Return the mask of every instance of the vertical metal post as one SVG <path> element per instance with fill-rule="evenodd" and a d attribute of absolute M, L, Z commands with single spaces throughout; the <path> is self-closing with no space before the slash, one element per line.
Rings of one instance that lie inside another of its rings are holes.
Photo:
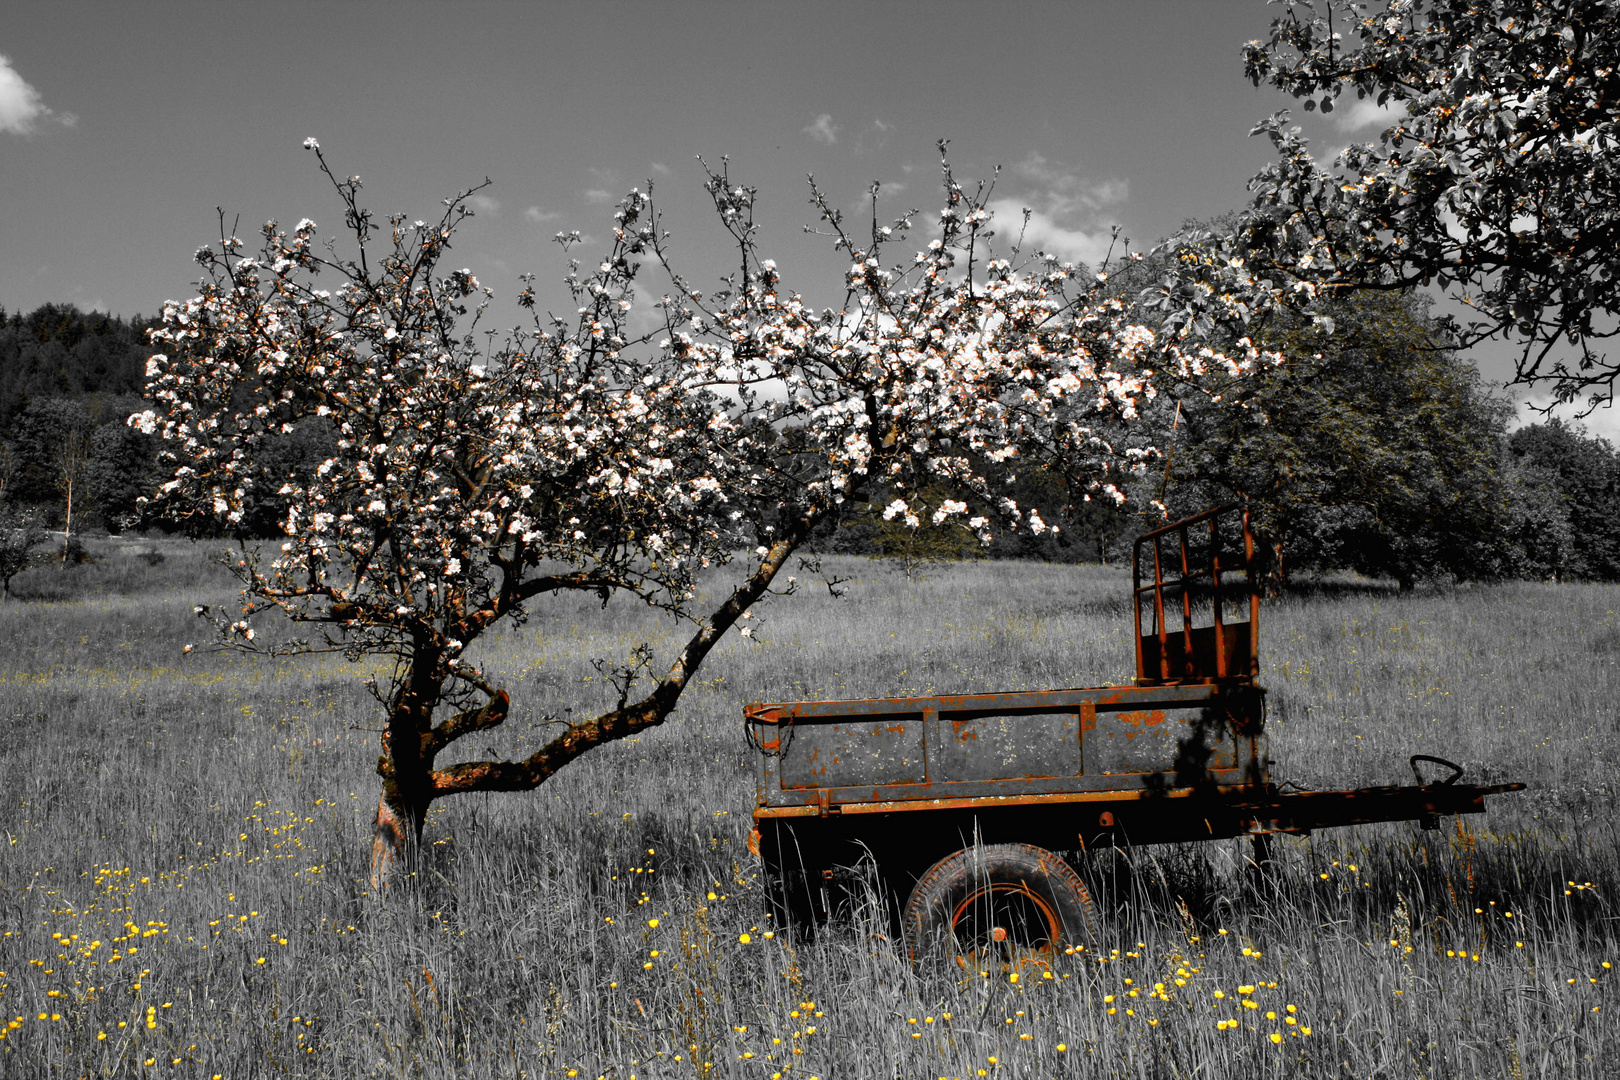
<path fill-rule="evenodd" d="M 1145 657 L 1143 648 L 1142 621 L 1141 550 L 1139 543 L 1132 545 L 1133 561 L 1133 603 L 1135 619 L 1135 643 L 1137 676 L 1139 680 L 1146 680 L 1149 676 L 1145 669 Z"/>
<path fill-rule="evenodd" d="M 1183 526 L 1179 531 L 1181 572 L 1181 584 L 1183 615 L 1182 630 L 1184 635 L 1189 633 L 1192 625 L 1191 594 L 1189 583 L 1191 575 L 1189 564 L 1189 541 L 1187 528 Z"/>
<path fill-rule="evenodd" d="M 1253 833 L 1251 837 L 1251 860 L 1248 874 L 1250 887 L 1262 895 L 1270 891 L 1274 883 L 1275 871 L 1273 844 L 1271 835 L 1266 833 Z"/>
<path fill-rule="evenodd" d="M 1181 678 L 1185 680 L 1196 677 L 1198 670 L 1196 654 L 1193 644 L 1192 628 L 1193 624 L 1191 584 L 1193 576 L 1189 564 L 1189 539 L 1187 526 L 1183 525 L 1179 531 L 1181 575 L 1179 580 L 1182 602 L 1181 640 L 1183 644 Z"/>
<path fill-rule="evenodd" d="M 1163 590 L 1162 557 L 1160 547 L 1161 537 L 1155 536 L 1153 540 L 1154 554 L 1154 586 L 1156 633 L 1160 647 L 1159 664 L 1161 681 L 1169 681 L 1168 634 L 1165 626 Z"/>
<path fill-rule="evenodd" d="M 1225 629 L 1224 624 L 1217 525 L 1219 518 L 1218 513 L 1209 518 L 1210 536 L 1210 560 L 1211 594 L 1213 617 L 1213 633 L 1215 653 L 1215 674 L 1217 679 L 1224 679 L 1229 675 L 1225 645 Z"/>
<path fill-rule="evenodd" d="M 1250 603 L 1248 637 L 1247 675 L 1254 677 L 1258 675 L 1258 623 L 1260 602 L 1259 587 L 1255 577 L 1254 562 L 1255 557 L 1253 533 L 1250 526 L 1250 513 L 1246 507 L 1242 514 L 1242 527 L 1246 565 L 1246 573 L 1250 594 Z"/>

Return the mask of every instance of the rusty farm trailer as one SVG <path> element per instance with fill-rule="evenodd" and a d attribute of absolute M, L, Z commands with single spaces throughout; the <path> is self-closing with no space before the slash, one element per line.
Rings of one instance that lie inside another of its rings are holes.
<path fill-rule="evenodd" d="M 1431 828 L 1441 816 L 1484 812 L 1484 797 L 1524 786 L 1459 784 L 1462 768 L 1422 754 L 1412 758 L 1414 785 L 1281 793 L 1270 777 L 1265 734 L 1265 691 L 1256 683 L 1259 604 L 1254 539 L 1245 510 L 1225 506 L 1155 530 L 1136 540 L 1133 567 L 1137 673 L 1132 685 L 1010 693 L 750 704 L 743 712 L 747 729 L 764 762 L 753 839 L 766 866 L 774 904 L 782 917 L 803 923 L 826 917 L 843 874 L 868 859 L 896 896 L 908 896 L 902 923 L 913 944 L 940 936 L 969 951 L 1006 941 L 1039 947 L 1073 940 L 1089 932 L 1090 898 L 1066 856 L 1092 848 L 1253 836 L 1259 847 L 1271 833 L 1306 834 L 1318 828 L 1411 819 Z M 1426 783 L 1420 773 L 1421 762 L 1447 767 L 1450 774 Z"/>

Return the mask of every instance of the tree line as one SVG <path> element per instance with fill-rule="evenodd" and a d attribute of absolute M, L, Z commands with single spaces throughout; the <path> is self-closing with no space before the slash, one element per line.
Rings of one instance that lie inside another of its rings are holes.
<path fill-rule="evenodd" d="M 987 546 L 962 523 L 926 523 L 915 529 L 881 516 L 889 493 L 853 505 L 821 527 L 811 545 L 825 551 L 891 558 L 911 571 L 935 562 L 982 556 L 1062 562 L 1109 562 L 1128 558 L 1130 538 L 1161 520 L 1230 499 L 1252 505 L 1269 543 L 1269 567 L 1279 585 L 1303 573 L 1347 569 L 1412 585 L 1426 579 L 1620 580 L 1620 450 L 1574 423 L 1553 420 L 1517 426 L 1512 406 L 1486 386 L 1417 293 L 1331 299 L 1245 329 L 1289 361 L 1225 380 L 1217 393 L 1165 393 L 1147 408 L 1144 422 L 1167 453 L 1167 462 L 1129 484 L 1126 506 L 1074 494 L 1053 471 L 999 469 L 998 485 L 1023 505 L 1043 508 L 1053 529 L 1042 534 L 998 529 Z M 159 483 L 156 440 L 125 422 L 142 408 L 150 322 L 48 304 L 28 313 L 0 314 L 0 494 L 9 521 L 26 512 L 42 526 L 105 529 L 180 527 L 145 515 L 138 501 Z M 332 432 L 307 423 L 265 448 L 287 477 L 308 473 L 329 455 Z M 241 532 L 259 539 L 279 535 L 285 500 L 261 482 L 246 497 Z M 1130 292 L 1164 270 L 1153 258 L 1126 268 L 1115 285 Z M 962 493 L 941 480 L 926 495 L 936 502 Z"/>
<path fill-rule="evenodd" d="M 70 304 L 45 304 L 29 313 L 0 311 L 0 509 L 14 518 L 25 514 L 43 527 L 75 531 L 85 528 L 117 533 L 130 528 L 178 529 L 180 523 L 146 512 L 140 503 L 164 480 L 157 459 L 157 440 L 127 423 L 130 416 L 149 407 L 145 386 L 147 361 L 154 351 L 147 334 L 157 321 L 82 311 Z M 330 437 L 311 424 L 269 447 L 271 455 L 280 454 L 288 474 L 324 458 Z M 242 527 L 246 535 L 261 538 L 276 535 L 282 502 L 273 490 L 254 489 Z"/>

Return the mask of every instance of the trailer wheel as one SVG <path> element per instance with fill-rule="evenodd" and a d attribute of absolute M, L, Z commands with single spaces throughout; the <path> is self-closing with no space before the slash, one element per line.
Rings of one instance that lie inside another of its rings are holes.
<path fill-rule="evenodd" d="M 1022 955 L 1045 953 L 1091 940 L 1094 911 L 1089 893 L 1073 868 L 1057 855 L 1031 844 L 986 844 L 961 850 L 937 862 L 917 881 L 905 908 L 904 923 L 913 958 L 940 948 L 960 957 L 997 956 L 1010 960 Z"/>

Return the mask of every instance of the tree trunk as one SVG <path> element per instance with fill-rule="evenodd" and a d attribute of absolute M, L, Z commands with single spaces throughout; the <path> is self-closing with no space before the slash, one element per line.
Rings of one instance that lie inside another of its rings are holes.
<path fill-rule="evenodd" d="M 823 518 L 818 512 L 791 523 L 746 580 L 700 624 L 670 668 L 641 702 L 620 702 L 620 706 L 593 719 L 579 722 L 522 761 L 470 761 L 434 771 L 435 755 L 459 737 L 501 725 L 511 704 L 505 691 L 498 691 L 481 707 L 460 713 L 432 726 L 447 671 L 441 651 L 428 641 L 417 642 L 408 672 L 391 707 L 377 768 L 383 783 L 374 825 L 371 884 L 378 891 L 401 872 L 400 862 L 419 854 L 426 813 L 434 798 L 470 791 L 532 791 L 563 766 L 595 747 L 662 723 L 673 711 L 687 683 L 720 638 L 765 594 L 787 559 Z"/>
<path fill-rule="evenodd" d="M 420 769 L 417 783 L 403 785 L 398 782 L 399 766 L 396 762 L 393 776 L 385 775 L 374 822 L 371 868 L 371 886 L 374 891 L 382 889 L 399 875 L 402 862 L 409 865 L 419 853 L 426 814 L 432 798 L 426 793 L 427 769 Z M 389 757 L 385 749 L 384 761 Z"/>
<path fill-rule="evenodd" d="M 1285 562 L 1285 544 L 1283 540 L 1277 539 L 1271 542 L 1272 562 L 1265 576 L 1263 590 L 1267 599 L 1276 599 L 1284 593 L 1289 583 L 1288 568 Z"/>
<path fill-rule="evenodd" d="M 371 862 L 370 884 L 373 891 L 379 891 L 395 877 L 398 871 L 397 863 L 403 858 L 407 859 L 414 846 L 413 831 L 389 798 L 386 788 L 380 795 L 375 818 Z"/>
<path fill-rule="evenodd" d="M 73 486 L 71 482 L 65 485 L 66 503 L 66 510 L 64 524 L 64 538 L 62 558 L 62 563 L 66 566 L 71 548 L 71 531 L 73 500 Z"/>
<path fill-rule="evenodd" d="M 432 799 L 430 774 L 433 762 L 429 742 L 433 713 L 439 699 L 443 680 L 439 657 L 430 646 L 418 645 L 407 674 L 393 702 L 382 739 L 382 752 L 376 768 L 383 781 L 374 825 L 371 883 L 374 890 L 383 888 L 399 872 L 399 860 L 412 858 L 419 849 L 427 811 Z"/>

